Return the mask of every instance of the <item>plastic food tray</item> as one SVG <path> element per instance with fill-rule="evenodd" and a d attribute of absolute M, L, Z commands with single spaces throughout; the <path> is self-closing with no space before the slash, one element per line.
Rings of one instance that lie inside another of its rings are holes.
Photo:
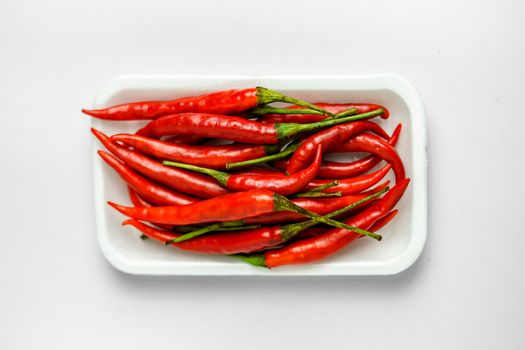
<path fill-rule="evenodd" d="M 93 153 L 96 215 L 98 240 L 104 255 L 118 270 L 134 274 L 169 275 L 257 275 L 261 276 L 356 275 L 378 275 L 395 274 L 409 267 L 419 256 L 425 243 L 427 232 L 427 179 L 426 156 L 426 123 L 423 106 L 414 88 L 405 80 L 393 74 L 362 76 L 175 76 L 171 75 L 149 76 L 125 76 L 112 80 L 98 93 L 93 108 L 99 108 L 132 101 L 175 98 L 206 93 L 218 90 L 263 86 L 303 99 L 316 102 L 366 102 L 384 105 L 391 111 L 391 118 L 379 122 L 390 133 L 398 122 L 403 122 L 403 130 L 397 148 L 405 163 L 407 174 L 411 179 L 409 188 L 398 205 L 399 213 L 394 220 L 381 231 L 384 239 L 380 242 L 370 239 L 360 239 L 332 257 L 313 264 L 281 267 L 271 270 L 251 266 L 230 257 L 195 254 L 164 246 L 157 242 L 140 240 L 138 231 L 129 226 L 121 226 L 124 217 L 106 204 L 108 200 L 123 204 L 129 204 L 126 186 L 112 169 L 105 165 L 95 151 L 104 147 L 93 137 Z M 144 121 L 114 122 L 93 119 L 92 126 L 106 133 L 133 132 L 145 123 Z"/>

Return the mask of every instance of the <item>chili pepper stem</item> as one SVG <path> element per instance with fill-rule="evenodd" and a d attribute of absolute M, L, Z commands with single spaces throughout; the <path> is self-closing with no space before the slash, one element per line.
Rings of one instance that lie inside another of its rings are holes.
<path fill-rule="evenodd" d="M 230 256 L 241 260 L 254 266 L 261 267 L 266 267 L 264 255 L 260 254 L 248 254 L 250 255 L 244 254 L 237 254 L 233 255 L 230 255 Z"/>
<path fill-rule="evenodd" d="M 340 183 L 336 180 L 331 182 L 330 182 L 326 184 L 322 185 L 312 189 L 309 191 L 307 192 L 321 192 L 332 187 L 334 187 L 338 185 Z"/>
<path fill-rule="evenodd" d="M 268 162 L 285 158 L 290 155 L 297 150 L 300 144 L 299 142 L 295 142 L 290 144 L 286 149 L 278 153 L 273 154 L 266 156 L 254 159 L 239 162 L 227 163 L 226 165 L 226 169 L 230 169 L 235 168 L 258 164 Z"/>
<path fill-rule="evenodd" d="M 262 106 L 251 109 L 247 112 L 252 115 L 257 116 L 268 114 L 281 114 L 279 115 L 288 114 L 300 114 L 321 115 L 325 114 L 317 110 L 305 109 L 298 109 L 280 108 L 269 106 Z"/>
<path fill-rule="evenodd" d="M 332 118 L 322 121 L 314 123 L 305 124 L 289 123 L 276 123 L 275 128 L 277 132 L 277 138 L 280 140 L 286 140 L 292 138 L 301 133 L 317 130 L 323 128 L 348 122 L 371 118 L 371 117 L 378 116 L 384 113 L 384 109 L 378 109 L 373 111 L 361 114 L 340 118 Z"/>
<path fill-rule="evenodd" d="M 182 163 L 170 161 L 165 161 L 161 162 L 165 165 L 172 166 L 185 169 L 190 170 L 201 173 L 211 176 L 217 180 L 222 186 L 226 186 L 227 181 L 230 176 L 230 174 L 216 170 L 212 169 L 205 168 L 189 164 Z"/>
<path fill-rule="evenodd" d="M 315 213 L 305 209 L 295 204 L 284 197 L 274 193 L 274 198 L 276 210 L 283 211 L 283 210 L 292 211 L 313 219 L 316 219 L 317 222 L 321 222 L 326 224 L 332 226 L 348 230 L 353 231 L 362 235 L 366 235 L 379 241 L 383 238 L 379 235 L 354 227 L 345 224 L 337 221 L 332 220 L 326 217 L 321 216 Z"/>
<path fill-rule="evenodd" d="M 177 243 L 199 236 L 209 232 L 220 230 L 222 228 L 228 228 L 231 230 L 236 230 L 240 226 L 244 225 L 244 220 L 236 220 L 234 221 L 229 221 L 220 223 L 216 223 L 203 227 L 199 228 L 168 241 L 165 242 L 165 246 L 173 243 Z M 256 226 L 255 224 L 251 226 Z"/>
<path fill-rule="evenodd" d="M 288 103 L 303 107 L 320 112 L 321 114 L 329 116 L 334 116 L 334 114 L 312 104 L 280 93 L 263 87 L 256 87 L 256 95 L 258 100 L 258 104 L 265 105 L 274 102 L 279 102 Z"/>
<path fill-rule="evenodd" d="M 282 227 L 281 237 L 284 242 L 287 241 L 293 237 L 298 233 L 306 229 L 319 223 L 320 219 L 314 218 L 314 219 L 304 222 L 287 225 Z M 386 188 L 380 191 L 355 202 L 345 207 L 333 212 L 328 214 L 323 218 L 330 218 L 335 217 L 344 213 L 360 205 L 380 196 L 390 190 L 388 186 Z M 382 238 L 382 235 L 372 234 L 374 236 L 367 235 L 380 241 Z M 351 230 L 358 233 L 361 232 L 355 230 Z"/>
<path fill-rule="evenodd" d="M 305 192 L 296 194 L 294 197 L 299 198 L 313 198 L 332 197 L 340 197 L 344 194 L 340 191 L 328 193 L 320 192 L 316 192 L 308 191 L 310 192 Z"/>

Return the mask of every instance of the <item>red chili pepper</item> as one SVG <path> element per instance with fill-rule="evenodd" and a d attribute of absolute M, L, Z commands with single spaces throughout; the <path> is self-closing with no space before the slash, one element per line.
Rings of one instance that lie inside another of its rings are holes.
<path fill-rule="evenodd" d="M 172 244 L 179 248 L 186 250 L 203 253 L 216 254 L 228 254 L 247 253 L 278 245 L 290 239 L 298 233 L 307 228 L 315 225 L 319 222 L 317 218 L 309 221 L 281 226 L 265 227 L 255 229 L 231 232 L 216 233 L 209 235 L 196 237 L 182 242 L 174 243 L 172 241 L 181 235 L 175 235 L 165 231 L 158 230 L 140 223 L 135 220 L 126 220 L 123 224 L 128 224 L 132 225 L 149 237 L 160 241 L 164 243 Z M 325 218 L 333 217 L 343 213 L 353 206 L 351 205 L 328 214 Z M 360 200 L 363 202 L 372 199 L 372 196 Z M 380 240 L 381 236 L 372 236 Z M 372 195 L 377 197 L 380 193 Z"/>
<path fill-rule="evenodd" d="M 383 228 L 385 226 L 390 222 L 391 222 L 398 212 L 398 209 L 393 209 L 395 210 L 390 211 L 387 215 L 379 219 L 368 229 L 372 231 L 372 232 L 376 232 Z"/>
<path fill-rule="evenodd" d="M 114 169 L 126 183 L 150 201 L 158 205 L 185 205 L 197 201 L 197 199 L 193 197 L 179 193 L 170 189 L 155 183 L 147 179 L 136 173 L 115 157 L 103 151 L 98 150 L 98 153 L 106 163 Z"/>
<path fill-rule="evenodd" d="M 255 144 L 276 144 L 290 139 L 295 137 L 301 133 L 312 131 L 331 126 L 357 120 L 369 119 L 384 113 L 384 109 L 379 109 L 371 112 L 339 118 L 326 120 L 321 122 L 306 124 L 287 123 L 267 124 L 262 124 L 258 122 L 237 117 L 211 114 L 195 113 L 185 113 L 165 116 L 150 122 L 136 133 L 142 136 L 146 136 L 155 138 L 159 138 L 165 135 L 180 134 L 190 134 L 204 137 L 226 139 L 242 143 Z"/>
<path fill-rule="evenodd" d="M 384 109 L 384 113 L 381 117 L 386 120 L 389 116 L 389 110 L 380 105 L 372 104 L 346 103 L 342 104 L 334 104 L 319 102 L 313 104 L 319 107 L 334 114 L 336 114 L 355 108 L 358 114 L 366 113 L 378 109 Z M 258 120 L 260 123 L 301 123 L 299 124 L 318 122 L 328 118 L 324 115 L 306 114 L 267 114 Z M 300 109 L 300 106 L 289 106 L 288 109 Z"/>
<path fill-rule="evenodd" d="M 193 145 L 197 145 L 201 143 L 206 139 L 202 137 L 194 135 L 172 135 L 162 140 L 166 142 L 173 144 L 182 144 Z"/>
<path fill-rule="evenodd" d="M 319 260 L 324 258 L 337 252 L 353 241 L 357 239 L 360 235 L 354 232 L 342 229 L 333 229 L 323 234 L 295 242 L 278 249 L 268 251 L 263 254 L 257 254 L 245 256 L 240 256 L 240 258 L 253 265 L 272 268 L 284 265 L 297 264 L 302 264 Z M 409 182 L 408 178 L 397 183 L 384 197 L 377 201 L 370 207 L 346 221 L 347 224 L 364 229 L 368 229 L 379 219 L 389 214 L 402 196 Z"/>
<path fill-rule="evenodd" d="M 364 131 L 372 131 L 387 139 L 389 136 L 380 126 L 372 122 L 363 121 L 359 121 L 335 126 L 318 132 L 306 139 L 293 154 L 288 164 L 287 169 L 288 173 L 292 174 L 297 172 L 304 168 L 305 164 L 309 164 L 309 163 L 313 157 L 313 150 L 317 149 L 318 145 L 322 145 L 324 152 L 329 152 L 338 145 L 348 140 L 353 136 Z"/>
<path fill-rule="evenodd" d="M 344 179 L 337 179 L 339 185 L 329 188 L 323 192 L 329 193 L 336 192 L 341 192 L 345 195 L 353 194 L 358 193 L 364 191 L 374 185 L 378 183 L 388 172 L 392 168 L 390 164 L 388 164 L 383 167 L 372 173 L 355 177 Z M 315 179 L 310 182 L 305 188 L 306 191 L 310 190 L 317 187 L 324 185 L 335 180 L 327 179 Z"/>
<path fill-rule="evenodd" d="M 152 205 L 141 197 L 140 196 L 133 188 L 128 185 L 128 194 L 133 206 L 138 207 L 152 207 Z M 173 228 L 171 225 L 167 225 L 152 223 L 154 225 L 166 230 L 170 230 Z"/>
<path fill-rule="evenodd" d="M 349 163 L 345 163 L 329 161 L 323 161 L 320 169 L 317 175 L 317 178 L 321 178 L 334 179 L 352 177 L 360 175 L 370 170 L 380 163 L 382 159 L 379 157 L 374 155 L 370 155 Z M 390 145 L 395 146 L 399 139 L 402 125 L 398 124 L 391 137 L 387 141 Z M 281 162 L 273 165 L 279 168 L 283 165 Z M 336 147 L 335 151 L 341 152 L 342 148 Z"/>
<path fill-rule="evenodd" d="M 397 181 L 400 181 L 405 178 L 405 169 L 401 158 L 395 148 L 385 140 L 375 135 L 363 133 L 356 136 L 344 144 L 344 149 L 349 152 L 368 152 L 378 156 L 391 164 Z"/>
<path fill-rule="evenodd" d="M 143 220 L 158 223 L 176 225 L 182 225 L 202 223 L 217 221 L 229 221 L 242 219 L 253 216 L 275 211 L 283 210 L 287 201 L 283 201 L 281 197 L 270 191 L 264 190 L 251 190 L 253 191 L 233 193 L 182 206 L 152 207 L 132 208 L 119 205 L 109 202 L 110 205 L 125 215 L 139 220 Z"/>
<path fill-rule="evenodd" d="M 118 134 L 111 137 L 113 141 L 123 142 L 125 144 L 131 146 L 136 150 L 159 159 L 165 159 L 216 169 L 224 169 L 226 163 L 242 161 L 259 157 L 274 153 L 280 148 L 276 145 L 263 145 L 255 146 L 238 144 L 234 145 L 198 146 L 172 144 L 157 140 L 141 136 L 129 134 Z"/>
<path fill-rule="evenodd" d="M 282 172 L 278 171 L 267 168 L 259 167 L 251 167 L 247 168 L 243 168 L 242 170 L 234 172 L 231 174 L 244 175 L 252 175 L 269 176 L 282 175 L 286 175 Z"/>
<path fill-rule="evenodd" d="M 302 171 L 292 175 L 277 174 L 272 176 L 268 175 L 257 175 L 231 174 L 211 169 L 199 167 L 187 164 L 179 163 L 164 160 L 163 164 L 178 167 L 203 173 L 212 176 L 222 185 L 232 191 L 242 191 L 254 189 L 264 189 L 272 191 L 282 195 L 290 195 L 298 192 L 314 179 L 322 161 L 321 145 L 317 150 L 315 158 L 307 168 Z"/>
<path fill-rule="evenodd" d="M 229 192 L 221 186 L 215 181 L 203 175 L 169 167 L 162 165 L 161 163 L 139 153 L 118 145 L 110 140 L 111 139 L 101 132 L 92 128 L 93 133 L 107 149 L 136 171 L 150 178 L 180 191 L 204 198 L 214 197 Z"/>
<path fill-rule="evenodd" d="M 259 105 L 264 105 L 274 102 L 281 102 L 294 104 L 318 111 L 328 115 L 332 115 L 322 109 L 309 103 L 296 99 L 262 87 L 258 87 L 239 90 L 231 90 L 221 91 L 209 94 L 191 97 L 186 97 L 168 101 L 145 101 L 141 102 L 127 103 L 102 109 L 92 110 L 82 109 L 84 113 L 97 118 L 112 120 L 130 120 L 155 119 L 167 115 L 191 112 L 196 113 L 227 114 L 232 114 L 244 111 Z"/>
<path fill-rule="evenodd" d="M 386 182 L 369 191 L 357 194 L 331 198 L 297 198 L 290 200 L 295 204 L 305 209 L 320 215 L 326 215 L 330 213 L 343 208 L 363 199 L 373 194 L 381 191 L 388 186 L 389 181 Z M 245 224 L 271 224 L 283 222 L 291 222 L 303 220 L 306 218 L 305 217 L 293 212 L 281 211 L 248 218 L 244 220 Z M 356 206 L 354 209 L 362 208 L 362 206 Z"/>

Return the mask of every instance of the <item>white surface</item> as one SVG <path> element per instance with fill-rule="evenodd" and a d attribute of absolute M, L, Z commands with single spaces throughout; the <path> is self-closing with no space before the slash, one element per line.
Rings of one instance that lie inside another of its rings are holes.
<path fill-rule="evenodd" d="M 523 199 L 524 108 L 525 55 L 523 14 L 524 1 L 388 1 L 350 2 L 262 1 L 243 6 L 241 1 L 149 2 L 56 1 L 34 2 L 3 0 L 0 4 L 0 162 L 2 242 L 0 246 L 0 349 L 58 348 L 91 349 L 98 345 L 102 348 L 244 348 L 363 349 L 521 348 L 525 341 L 525 309 Z M 96 243 L 94 215 L 89 122 L 78 109 L 91 103 L 95 92 L 111 77 L 127 73 L 240 74 L 365 74 L 394 71 L 413 83 L 425 104 L 428 121 L 429 185 L 429 234 L 425 250 L 416 264 L 399 275 L 386 277 L 328 278 L 206 278 L 140 277 L 118 273 L 103 257 Z"/>
<path fill-rule="evenodd" d="M 404 79 L 395 75 L 293 77 L 289 76 L 187 76 L 123 76 L 110 81 L 98 92 L 93 108 L 102 108 L 134 101 L 169 99 L 203 94 L 223 89 L 264 86 L 304 100 L 329 102 L 362 101 L 388 106 L 392 117 L 385 121 L 380 118 L 374 119 L 391 134 L 398 123 L 403 123 L 402 136 L 396 148 L 404 161 L 407 174 L 411 179 L 410 187 L 396 207 L 400 210 L 395 220 L 388 227 L 388 233 L 381 243 L 368 239 L 359 240 L 343 252 L 322 261 L 304 266 L 289 266 L 271 270 L 258 268 L 224 256 L 194 254 L 181 251 L 175 252 L 155 242 L 148 244 L 141 240 L 131 238 L 132 233 L 137 236 L 138 231 L 130 226 L 122 227 L 123 216 L 107 205 L 108 201 L 131 205 L 125 183 L 120 178 L 97 154 L 97 150 L 105 148 L 96 140 L 93 144 L 95 207 L 99 245 L 106 258 L 118 269 L 133 274 L 156 275 L 245 275 L 274 276 L 382 275 L 398 273 L 406 269 L 419 257 L 427 236 L 427 215 L 426 120 L 420 99 L 413 87 Z M 122 123 L 93 119 L 92 126 L 108 135 L 126 132 L 133 133 L 144 125 L 146 121 Z M 347 157 L 346 161 L 355 160 Z"/>

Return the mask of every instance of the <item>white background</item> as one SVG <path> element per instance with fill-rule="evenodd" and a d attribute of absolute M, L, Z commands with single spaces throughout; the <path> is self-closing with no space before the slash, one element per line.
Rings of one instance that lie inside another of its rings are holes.
<path fill-rule="evenodd" d="M 0 0 L 0 234 L 0 349 L 54 348 L 91 349 L 102 344 L 104 348 L 244 348 L 363 349 L 517 348 L 525 343 L 525 231 L 523 223 L 525 124 L 525 33 L 523 1 L 316 1 L 84 1 L 28 1 Z M 91 165 L 89 119 L 78 111 L 90 105 L 98 89 L 110 78 L 127 73 L 304 74 L 362 74 L 394 71 L 414 84 L 426 106 L 429 135 L 429 236 L 425 250 L 415 265 L 399 275 L 387 277 L 347 278 L 170 278 L 128 276 L 113 269 L 102 256 L 96 243 Z"/>

